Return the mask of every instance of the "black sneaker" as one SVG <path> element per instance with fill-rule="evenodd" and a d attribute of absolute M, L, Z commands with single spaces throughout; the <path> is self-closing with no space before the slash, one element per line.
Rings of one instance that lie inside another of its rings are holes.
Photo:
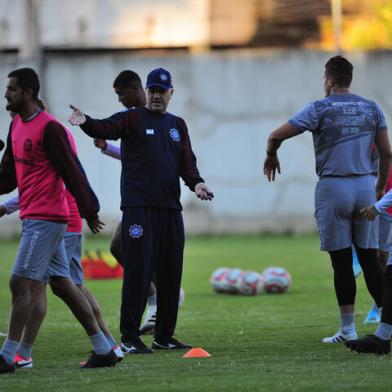
<path fill-rule="evenodd" d="M 138 340 L 134 340 L 125 342 L 121 342 L 120 345 L 122 351 L 129 354 L 148 354 L 152 353 L 152 349 L 151 351 L 140 339 Z"/>
<path fill-rule="evenodd" d="M 170 338 L 170 339 L 164 342 L 160 342 L 156 340 L 153 341 L 152 345 L 152 349 L 159 350 L 183 349 L 192 348 L 192 347 L 193 346 L 182 343 L 177 340 L 173 338 Z"/>
<path fill-rule="evenodd" d="M 83 369 L 89 368 L 108 367 L 115 366 L 115 365 L 117 361 L 117 357 L 114 351 L 112 349 L 108 354 L 100 355 L 93 352 L 89 359 L 83 364 L 79 367 Z"/>
<path fill-rule="evenodd" d="M 365 337 L 355 340 L 350 340 L 345 342 L 346 346 L 353 351 L 360 353 L 375 353 L 381 355 L 388 354 L 391 350 L 391 345 L 390 340 L 383 340 L 374 335 L 366 335 Z"/>
<path fill-rule="evenodd" d="M 14 364 L 11 365 L 7 363 L 2 355 L 0 355 L 0 374 L 3 373 L 14 373 L 16 368 L 16 365 Z"/>

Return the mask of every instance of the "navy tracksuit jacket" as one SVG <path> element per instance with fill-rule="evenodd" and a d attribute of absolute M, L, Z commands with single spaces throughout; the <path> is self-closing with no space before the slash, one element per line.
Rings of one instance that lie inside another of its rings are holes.
<path fill-rule="evenodd" d="M 155 267 L 157 282 L 157 317 L 155 339 L 163 344 L 173 335 L 176 323 L 183 262 L 184 232 L 181 210 L 180 195 L 180 176 L 192 191 L 197 183 L 204 182 L 199 173 L 189 137 L 187 127 L 183 119 L 170 113 L 160 114 L 154 113 L 143 107 L 118 113 L 104 120 L 96 120 L 86 116 L 86 121 L 80 128 L 91 137 L 115 140 L 121 138 L 121 159 L 122 163 L 121 184 L 121 207 L 123 211 L 122 230 L 122 245 L 124 264 L 120 328 L 123 343 L 137 339 L 141 320 L 147 299 L 147 293 Z"/>

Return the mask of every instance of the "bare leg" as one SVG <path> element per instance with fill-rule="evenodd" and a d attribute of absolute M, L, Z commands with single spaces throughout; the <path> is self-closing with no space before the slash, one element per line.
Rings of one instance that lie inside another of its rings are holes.
<path fill-rule="evenodd" d="M 115 353 L 118 361 L 121 361 L 124 356 L 121 350 L 113 336 L 112 336 L 106 323 L 103 318 L 99 305 L 96 299 L 88 289 L 82 285 L 77 285 L 78 288 L 83 295 L 87 300 L 91 307 L 92 311 L 99 326 L 105 338 L 112 349 Z"/>
<path fill-rule="evenodd" d="M 2 369 L 0 373 L 7 372 L 14 372 L 15 370 L 14 359 L 21 341 L 23 330 L 30 317 L 32 305 L 31 287 L 32 283 L 31 279 L 19 277 L 15 275 L 12 275 L 10 281 L 10 288 L 12 296 L 12 306 L 11 308 L 8 335 L 3 344 L 1 349 L 2 365 Z M 8 366 L 8 368 L 3 367 L 5 362 Z"/>
<path fill-rule="evenodd" d="M 31 313 L 29 319 L 25 326 L 23 333 L 23 337 L 22 342 L 33 346 L 34 343 L 46 314 L 47 306 L 46 288 L 46 284 L 41 282 L 32 281 L 31 288 L 31 306 L 32 304 Z"/>
<path fill-rule="evenodd" d="M 13 275 L 11 276 L 10 283 L 10 287 L 12 295 L 12 305 L 8 333 L 8 340 L 19 342 L 21 341 L 23 330 L 30 316 L 31 310 L 31 280 Z"/>
<path fill-rule="evenodd" d="M 58 277 L 51 277 L 50 283 L 53 293 L 63 300 L 83 327 L 88 335 L 93 346 L 93 353 L 89 360 L 81 366 L 83 367 L 112 366 L 117 360 L 116 354 L 111 350 L 111 346 L 103 333 L 100 329 L 98 324 L 95 318 L 91 307 L 84 294 L 77 287 L 70 278 Z M 96 355 L 103 355 L 101 361 L 104 361 L 104 365 L 96 363 Z"/>
<path fill-rule="evenodd" d="M 83 294 L 74 284 L 69 278 L 59 277 L 52 277 L 50 283 L 53 293 L 63 300 L 83 327 L 89 336 L 94 335 L 100 332 L 100 329 L 94 315 L 91 307 L 85 296 Z"/>
<path fill-rule="evenodd" d="M 104 320 L 99 306 L 96 300 L 96 299 L 87 288 L 81 285 L 77 285 L 78 288 L 83 294 L 87 300 L 91 308 L 97 322 L 100 328 L 105 335 L 109 335 L 111 333 L 110 332 Z"/>
<path fill-rule="evenodd" d="M 116 259 L 120 265 L 123 265 L 122 259 L 121 236 L 121 222 L 119 222 L 113 234 L 112 241 L 111 239 L 110 251 L 112 254 Z"/>

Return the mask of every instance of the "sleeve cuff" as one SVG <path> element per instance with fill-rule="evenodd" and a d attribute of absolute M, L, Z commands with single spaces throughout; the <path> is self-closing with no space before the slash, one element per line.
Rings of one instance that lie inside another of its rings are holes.
<path fill-rule="evenodd" d="M 376 202 L 374 205 L 374 207 L 379 214 L 382 214 L 384 211 L 382 207 L 381 207 L 379 202 Z"/>

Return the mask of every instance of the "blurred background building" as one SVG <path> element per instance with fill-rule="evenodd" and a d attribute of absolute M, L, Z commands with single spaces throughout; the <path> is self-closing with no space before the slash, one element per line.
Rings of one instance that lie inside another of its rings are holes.
<path fill-rule="evenodd" d="M 392 1 L 383 0 L 168 0 L 0 0 L 0 87 L 4 90 L 8 71 L 27 64 L 36 68 L 41 75 L 42 89 L 41 94 L 47 102 L 51 112 L 65 124 L 69 115 L 68 104 L 73 103 L 94 117 L 105 117 L 121 109 L 113 92 L 112 82 L 117 74 L 124 69 L 131 69 L 139 73 L 144 80 L 151 69 L 160 66 L 168 68 L 173 74 L 176 91 L 169 110 L 183 117 L 188 123 L 202 174 L 217 194 L 213 203 L 201 203 L 189 192 L 184 189 L 183 198 L 187 231 L 212 233 L 235 232 L 288 231 L 299 232 L 315 230 L 313 214 L 313 191 L 316 181 L 311 135 L 306 133 L 283 146 L 280 155 L 283 172 L 275 184 L 268 183 L 261 174 L 267 134 L 285 121 L 305 104 L 322 96 L 322 80 L 324 64 L 329 57 L 342 52 L 353 61 L 355 69 L 353 91 L 380 101 L 388 119 L 392 120 L 392 84 L 390 74 L 392 67 Z M 104 156 L 92 146 L 92 140 L 73 127 L 81 160 L 101 202 L 103 219 L 109 222 L 108 230 L 119 217 L 119 182 L 120 164 Z M 0 234 L 18 231 L 17 217 L 0 220 Z M 5 138 L 9 124 L 9 114 L 0 108 L 0 137 Z M 0 202 L 8 197 L 0 196 Z"/>

